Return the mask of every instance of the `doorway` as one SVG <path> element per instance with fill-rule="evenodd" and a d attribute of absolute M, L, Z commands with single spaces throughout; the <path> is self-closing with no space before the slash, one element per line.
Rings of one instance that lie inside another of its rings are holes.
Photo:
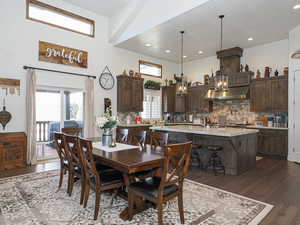
<path fill-rule="evenodd" d="M 57 152 L 54 145 L 54 132 L 60 132 L 62 128 L 84 128 L 84 93 L 82 90 L 62 88 L 38 87 L 36 94 L 36 112 L 37 144 L 37 160 L 39 161 L 43 160 L 56 159 L 58 158 Z"/>

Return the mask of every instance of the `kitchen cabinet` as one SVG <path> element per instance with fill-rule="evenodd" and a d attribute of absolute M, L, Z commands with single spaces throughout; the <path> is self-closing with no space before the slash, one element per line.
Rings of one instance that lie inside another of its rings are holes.
<path fill-rule="evenodd" d="M 288 112 L 288 78 L 287 76 L 283 76 L 275 79 L 271 79 L 268 81 L 267 82 L 269 86 L 267 89 L 269 92 L 270 100 L 271 104 L 271 111 L 274 112 Z"/>
<path fill-rule="evenodd" d="M 259 129 L 260 131 L 258 135 L 258 153 L 264 155 L 281 157 L 286 159 L 288 154 L 288 130 L 272 129 Z"/>
<path fill-rule="evenodd" d="M 202 86 L 189 87 L 188 90 L 187 100 L 186 109 L 187 112 L 198 113 L 207 113 L 208 111 L 209 105 L 209 101 L 205 99 L 208 89 L 208 86 L 206 86 L 202 85 Z"/>
<path fill-rule="evenodd" d="M 163 113 L 173 113 L 177 112 L 178 113 L 182 113 L 186 112 L 186 96 L 177 96 L 176 93 L 176 86 L 174 85 L 170 85 L 172 86 L 168 86 L 162 87 L 162 108 Z"/>
<path fill-rule="evenodd" d="M 175 94 L 176 96 L 175 89 L 176 91 L 175 86 L 166 86 L 162 87 L 162 109 L 163 113 L 170 113 L 175 112 Z"/>
<path fill-rule="evenodd" d="M 250 110 L 253 112 L 288 112 L 288 76 L 280 76 L 278 77 L 274 77 L 265 79 L 261 79 L 253 80 L 251 83 L 250 93 L 251 97 L 250 102 Z"/>
<path fill-rule="evenodd" d="M 0 170 L 13 169 L 13 168 L 24 167 L 26 166 L 27 148 L 27 142 L 25 133 L 1 133 L 0 140 Z"/>
<path fill-rule="evenodd" d="M 117 76 L 117 108 L 118 112 L 142 112 L 143 110 L 144 86 L 143 88 L 144 83 L 144 79 L 143 78 L 139 78 L 122 75 L 119 76 Z"/>
<path fill-rule="evenodd" d="M 256 80 L 252 81 L 250 89 L 250 111 L 255 112 L 265 112 L 267 107 L 266 104 L 267 102 L 266 97 L 267 99 L 266 92 L 266 84 L 265 80 Z"/>

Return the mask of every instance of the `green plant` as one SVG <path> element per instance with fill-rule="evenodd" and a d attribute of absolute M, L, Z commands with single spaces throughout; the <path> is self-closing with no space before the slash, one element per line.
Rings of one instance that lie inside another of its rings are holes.
<path fill-rule="evenodd" d="M 156 82 L 152 80 L 149 80 L 145 82 L 145 87 L 153 87 L 160 88 L 161 87 L 161 83 L 160 82 Z"/>

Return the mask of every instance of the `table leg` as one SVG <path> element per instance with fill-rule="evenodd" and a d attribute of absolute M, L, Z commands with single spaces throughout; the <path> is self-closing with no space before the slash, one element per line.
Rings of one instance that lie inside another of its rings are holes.
<path fill-rule="evenodd" d="M 134 210 L 133 215 L 137 214 L 147 209 L 152 206 L 151 204 L 146 202 L 141 198 L 136 196 L 134 199 Z M 123 175 L 125 183 L 127 187 L 128 189 L 128 187 L 131 183 L 135 182 L 135 178 L 128 175 L 129 174 L 125 174 Z M 128 220 L 129 220 L 129 209 L 127 206 L 120 214 L 120 218 L 125 221 Z"/>

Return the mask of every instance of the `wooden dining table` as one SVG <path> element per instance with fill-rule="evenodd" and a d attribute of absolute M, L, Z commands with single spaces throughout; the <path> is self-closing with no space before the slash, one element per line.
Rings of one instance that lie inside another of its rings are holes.
<path fill-rule="evenodd" d="M 147 171 L 151 170 L 155 168 L 161 168 L 164 158 L 163 154 L 154 152 L 150 148 L 146 148 L 146 150 L 141 150 L 139 146 L 133 149 L 131 145 L 129 150 L 123 150 L 110 152 L 99 149 L 94 147 L 93 153 L 96 161 L 104 165 L 109 166 L 123 173 L 124 181 L 127 187 L 133 182 L 135 182 L 135 178 L 132 174 L 143 171 Z M 134 215 L 148 208 L 149 208 L 149 204 L 141 199 L 135 199 L 135 206 Z M 120 216 L 124 221 L 129 219 L 128 211 L 128 207 L 121 212 Z M 93 142 L 99 142 L 100 138 L 89 138 Z"/>

